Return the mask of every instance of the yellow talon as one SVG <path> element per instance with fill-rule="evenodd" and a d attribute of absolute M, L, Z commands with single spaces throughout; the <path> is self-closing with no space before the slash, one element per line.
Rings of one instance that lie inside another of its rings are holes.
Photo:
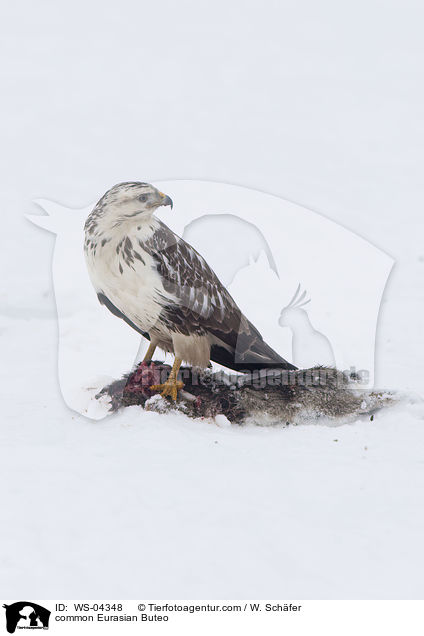
<path fill-rule="evenodd" d="M 161 395 L 164 397 L 170 396 L 174 402 L 177 400 L 177 394 L 178 390 L 184 388 L 184 383 L 178 380 L 177 378 L 179 370 L 182 360 L 179 358 L 175 358 L 174 363 L 168 378 L 166 382 L 162 384 L 154 385 L 150 385 L 150 390 L 157 391 L 161 391 Z"/>
<path fill-rule="evenodd" d="M 154 391 L 161 391 L 161 395 L 164 397 L 170 396 L 174 402 L 177 400 L 177 392 L 184 387 L 184 383 L 178 380 L 174 381 L 170 380 L 162 384 L 155 385 L 151 385 L 149 388 Z"/>

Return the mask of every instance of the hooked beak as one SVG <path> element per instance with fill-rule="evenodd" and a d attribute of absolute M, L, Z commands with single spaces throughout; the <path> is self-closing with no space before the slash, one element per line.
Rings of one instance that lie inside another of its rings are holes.
<path fill-rule="evenodd" d="M 173 206 L 173 202 L 172 199 L 168 196 L 161 193 L 163 198 L 160 204 L 160 206 L 170 206 L 172 210 Z"/>

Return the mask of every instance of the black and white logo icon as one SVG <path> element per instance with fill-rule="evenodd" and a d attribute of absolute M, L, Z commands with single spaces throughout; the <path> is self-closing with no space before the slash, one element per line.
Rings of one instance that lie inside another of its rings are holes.
<path fill-rule="evenodd" d="M 6 628 L 9 633 L 14 633 L 16 629 L 48 629 L 49 621 L 51 612 L 47 609 L 35 603 L 26 601 L 21 601 L 8 605 L 4 604 L 3 606 L 6 611 Z"/>

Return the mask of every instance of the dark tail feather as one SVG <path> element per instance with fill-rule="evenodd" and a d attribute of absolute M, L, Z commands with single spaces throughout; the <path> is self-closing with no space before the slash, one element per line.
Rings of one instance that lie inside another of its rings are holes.
<path fill-rule="evenodd" d="M 254 325 L 241 314 L 241 323 L 236 335 L 233 331 L 231 340 L 224 343 L 227 347 L 218 344 L 213 344 L 211 348 L 211 360 L 236 371 L 251 371 L 263 369 L 272 369 L 295 370 L 298 368 L 283 358 L 268 345 L 263 339 L 260 333 Z"/>
<path fill-rule="evenodd" d="M 295 370 L 298 368 L 287 361 L 278 354 L 263 341 L 255 341 L 255 346 L 251 348 L 246 352 L 241 355 L 237 352 L 237 356 L 226 348 L 215 344 L 211 348 L 211 360 L 233 370 L 241 372 L 251 372 L 255 370 L 276 368 L 274 369 Z"/>

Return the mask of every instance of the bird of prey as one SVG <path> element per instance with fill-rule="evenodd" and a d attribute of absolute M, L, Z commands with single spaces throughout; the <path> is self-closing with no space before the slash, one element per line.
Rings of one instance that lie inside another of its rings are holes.
<path fill-rule="evenodd" d="M 207 367 L 211 360 L 237 371 L 248 371 L 267 368 L 296 369 L 265 343 L 260 333 L 244 315 L 208 264 L 197 251 L 153 215 L 160 206 L 173 206 L 172 200 L 150 184 L 141 182 L 125 182 L 114 186 L 104 194 L 86 220 L 84 249 L 89 275 L 101 303 L 150 341 L 144 361 L 151 361 L 156 346 L 175 355 L 175 360 L 167 382 L 149 387 L 175 400 L 183 384 L 177 377 L 182 361 L 203 368 Z"/>

